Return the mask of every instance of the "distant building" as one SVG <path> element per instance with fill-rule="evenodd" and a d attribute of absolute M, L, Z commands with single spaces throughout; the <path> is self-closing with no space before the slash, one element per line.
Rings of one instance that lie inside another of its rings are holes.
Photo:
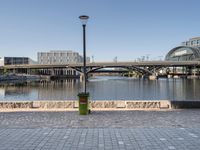
<path fill-rule="evenodd" d="M 27 57 L 0 57 L 0 66 L 9 65 L 15 65 L 30 64 L 36 64 L 36 62 L 31 59 Z"/>
<path fill-rule="evenodd" d="M 189 39 L 189 41 L 186 41 L 182 42 L 182 46 L 186 46 L 195 47 L 200 47 L 200 37 L 197 37 Z"/>
<path fill-rule="evenodd" d="M 182 42 L 181 46 L 176 47 L 169 51 L 165 58 L 165 60 L 170 61 L 185 61 L 200 60 L 200 37 L 197 37 L 189 39 L 189 41 Z"/>
<path fill-rule="evenodd" d="M 79 55 L 79 53 L 77 52 L 66 50 L 51 50 L 53 51 L 45 52 L 38 52 L 37 56 L 38 58 L 38 63 L 41 64 L 45 65 L 46 64 L 70 64 L 83 63 L 83 56 Z M 80 76 L 80 73 L 77 71 L 73 69 L 69 68 L 62 69 L 56 68 L 58 69 L 54 69 L 53 73 L 51 70 L 47 69 L 41 69 L 40 72 L 41 74 L 45 74 L 57 75 L 66 75 L 70 77 L 75 77 Z M 86 62 L 90 62 L 90 58 L 88 56 L 86 59 Z"/>
<path fill-rule="evenodd" d="M 63 50 L 52 50 L 54 51 L 44 52 L 38 52 L 37 56 L 38 58 L 38 63 L 41 64 L 68 64 L 81 63 L 83 62 L 83 58 L 78 52 Z M 87 62 L 90 62 L 90 60 L 88 56 L 87 58 Z"/>

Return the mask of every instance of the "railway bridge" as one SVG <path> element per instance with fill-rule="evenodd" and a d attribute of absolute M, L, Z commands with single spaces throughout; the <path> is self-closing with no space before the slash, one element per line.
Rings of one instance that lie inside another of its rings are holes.
<path fill-rule="evenodd" d="M 177 67 L 182 68 L 184 73 L 187 74 L 191 73 L 191 70 L 196 70 L 194 74 L 200 74 L 200 61 L 139 61 L 141 62 L 133 61 L 126 61 L 122 62 L 97 62 L 87 63 L 86 65 L 87 75 L 90 74 L 97 72 L 104 72 L 106 71 L 101 69 L 112 68 L 116 68 L 108 70 L 111 72 L 115 72 L 119 71 L 123 72 L 128 71 L 134 71 L 147 76 L 153 75 L 159 71 L 160 69 L 164 69 L 171 68 L 175 72 Z M 77 63 L 75 64 L 47 64 L 49 65 L 41 64 L 31 64 L 13 65 L 9 65 L 1 66 L 0 69 L 1 72 L 7 72 L 20 73 L 33 74 L 37 74 L 42 75 L 40 74 L 53 75 L 61 75 L 65 74 L 74 75 L 80 74 L 79 75 L 83 73 L 83 64 L 81 63 Z"/>

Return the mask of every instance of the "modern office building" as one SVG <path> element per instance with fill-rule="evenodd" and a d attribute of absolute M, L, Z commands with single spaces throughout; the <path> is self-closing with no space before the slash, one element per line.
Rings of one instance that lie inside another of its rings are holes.
<path fill-rule="evenodd" d="M 30 64 L 35 64 L 36 62 L 31 59 L 27 57 L 0 57 L 0 66 L 9 65 L 15 65 Z"/>
<path fill-rule="evenodd" d="M 63 50 L 52 50 L 54 51 L 44 52 L 38 52 L 38 63 L 41 64 L 68 64 L 81 63 L 83 62 L 83 58 L 78 52 Z M 87 62 L 91 61 L 89 60 L 91 59 L 87 58 Z"/>
<path fill-rule="evenodd" d="M 53 51 L 45 52 L 38 52 L 38 63 L 41 64 L 46 64 L 44 65 L 53 64 L 70 64 L 83 63 L 83 57 L 77 52 L 76 52 L 69 50 L 51 50 Z M 41 69 L 40 72 L 41 74 L 45 74 L 58 75 L 65 75 L 69 76 L 74 77 L 80 76 L 80 73 L 77 71 L 73 69 L 69 68 L 62 69 L 56 68 L 58 69 L 54 69 L 53 73 L 51 70 L 47 69 Z M 86 62 L 90 62 L 90 58 L 88 56 L 86 59 Z"/>
<path fill-rule="evenodd" d="M 176 47 L 169 51 L 165 58 L 165 60 L 170 61 L 185 61 L 200 60 L 200 37 L 195 37 L 197 38 L 193 38 L 189 39 L 189 41 L 182 42 L 181 46 Z"/>

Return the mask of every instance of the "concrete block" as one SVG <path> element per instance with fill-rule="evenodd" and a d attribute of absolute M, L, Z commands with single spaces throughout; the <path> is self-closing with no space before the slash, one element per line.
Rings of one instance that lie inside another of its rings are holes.
<path fill-rule="evenodd" d="M 161 101 L 160 104 L 160 109 L 170 109 L 171 107 L 171 103 L 170 102 L 166 100 L 167 101 Z"/>
<path fill-rule="evenodd" d="M 64 104 L 63 108 L 74 108 L 74 103 L 76 102 L 71 101 L 67 102 L 69 101 L 63 103 L 63 106 Z"/>
<path fill-rule="evenodd" d="M 90 108 L 99 108 L 97 109 L 101 108 L 105 108 L 104 105 L 104 101 L 93 101 L 91 102 L 90 103 Z"/>
<path fill-rule="evenodd" d="M 32 108 L 39 108 L 40 106 L 40 102 L 36 101 L 33 101 L 32 106 Z"/>
<path fill-rule="evenodd" d="M 104 106 L 103 108 L 116 108 L 117 107 L 117 103 L 116 105 L 115 101 L 105 101 L 103 102 Z"/>
<path fill-rule="evenodd" d="M 117 108 L 125 108 L 126 106 L 126 102 L 124 101 L 117 101 Z"/>
<path fill-rule="evenodd" d="M 78 108 L 79 106 L 79 105 L 78 101 L 75 101 L 74 104 L 73 108 Z"/>

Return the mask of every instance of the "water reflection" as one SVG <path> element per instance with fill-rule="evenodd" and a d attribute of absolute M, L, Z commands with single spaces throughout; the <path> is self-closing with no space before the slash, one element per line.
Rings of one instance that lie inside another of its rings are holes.
<path fill-rule="evenodd" d="M 81 85 L 79 81 L 78 80 L 74 80 L 70 79 L 72 80 L 66 80 L 48 81 L 40 82 L 39 86 L 38 87 L 38 99 L 43 100 L 49 99 L 58 100 L 64 100 L 66 99 L 73 100 L 77 99 L 77 95 L 81 88 Z"/>
<path fill-rule="evenodd" d="M 87 88 L 90 93 L 90 99 L 95 100 L 158 100 L 162 99 L 179 100 L 200 100 L 200 92 L 199 94 L 200 86 L 200 79 L 165 79 L 153 80 L 138 79 L 119 77 L 96 77 L 94 78 L 90 78 L 88 83 Z M 45 81 L 30 82 L 22 83 L 14 83 L 10 84 L 6 83 L 0 85 L 0 99 L 5 101 L 10 100 L 18 100 L 16 101 L 25 100 L 77 100 L 77 94 L 82 91 L 83 83 L 78 80 L 74 80 L 69 80 Z"/>

